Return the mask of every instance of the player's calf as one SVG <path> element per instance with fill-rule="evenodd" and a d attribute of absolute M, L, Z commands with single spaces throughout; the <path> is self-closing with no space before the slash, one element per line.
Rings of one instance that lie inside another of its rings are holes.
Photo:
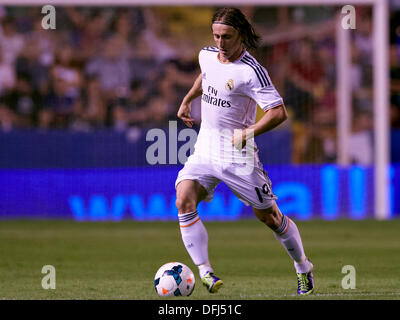
<path fill-rule="evenodd" d="M 253 211 L 257 218 L 271 229 L 274 231 L 280 227 L 282 223 L 282 218 L 283 216 L 276 204 L 274 201 L 274 205 L 270 207 L 265 209 L 259 209 L 253 208 Z"/>

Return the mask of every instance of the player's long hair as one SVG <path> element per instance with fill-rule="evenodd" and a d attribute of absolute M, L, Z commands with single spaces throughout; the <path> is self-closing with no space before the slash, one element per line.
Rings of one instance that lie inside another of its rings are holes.
<path fill-rule="evenodd" d="M 248 49 L 254 49 L 258 47 L 261 37 L 257 34 L 252 26 L 248 21 L 244 15 L 239 9 L 235 8 L 219 8 L 214 14 L 212 20 L 212 24 L 219 22 L 233 27 L 239 32 L 243 42 L 244 46 Z"/>

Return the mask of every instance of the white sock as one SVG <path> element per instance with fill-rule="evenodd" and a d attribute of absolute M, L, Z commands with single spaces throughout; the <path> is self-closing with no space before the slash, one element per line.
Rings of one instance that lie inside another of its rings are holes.
<path fill-rule="evenodd" d="M 200 278 L 203 278 L 208 272 L 213 273 L 214 271 L 209 262 L 208 260 L 207 263 L 199 265 L 198 266 Z"/>
<path fill-rule="evenodd" d="M 208 255 L 208 234 L 206 229 L 199 217 L 197 211 L 189 213 L 181 214 L 178 215 L 181 233 L 183 242 L 194 264 L 199 267 L 199 272 L 201 278 L 208 272 L 214 272 L 209 262 Z"/>
<path fill-rule="evenodd" d="M 274 234 L 276 239 L 280 241 L 290 256 L 294 261 L 296 272 L 304 273 L 309 271 L 310 267 L 310 263 L 306 257 L 304 251 L 301 238 L 297 227 L 295 223 L 290 219 L 287 216 L 283 215 L 282 224 L 278 229 L 274 230 Z"/>
<path fill-rule="evenodd" d="M 296 272 L 301 273 L 305 273 L 309 272 L 312 268 L 313 266 L 311 262 L 307 259 L 305 259 L 307 260 L 301 263 L 294 262 L 294 266 L 296 270 Z"/>

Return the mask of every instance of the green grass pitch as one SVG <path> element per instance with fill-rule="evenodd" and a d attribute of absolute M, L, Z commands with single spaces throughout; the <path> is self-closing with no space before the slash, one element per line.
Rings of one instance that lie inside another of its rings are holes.
<path fill-rule="evenodd" d="M 218 294 L 209 294 L 201 284 L 197 269 L 193 264 L 182 243 L 177 222 L 98 222 L 94 223 L 66 221 L 24 221 L 10 220 L 0 222 L 0 299 L 159 299 L 153 287 L 154 274 L 161 265 L 170 261 L 179 261 L 188 265 L 196 275 L 196 288 L 191 296 L 171 299 L 248 299 L 252 300 L 299 299 L 400 299 L 400 220 L 384 221 L 367 220 L 359 221 L 344 220 L 330 221 L 313 220 L 309 221 L 296 221 L 301 233 L 306 253 L 313 262 L 316 290 L 314 295 L 306 297 L 296 297 L 297 284 L 292 261 L 268 228 L 256 220 L 248 220 L 233 222 L 205 222 L 208 231 L 210 259 L 218 276 L 224 280 L 224 285 Z M 43 290 L 41 283 L 44 276 L 41 272 L 44 265 L 53 265 L 56 270 L 56 290 Z M 346 265 L 353 265 L 356 271 L 356 289 L 343 289 L 341 284 L 344 276 L 341 269 Z"/>

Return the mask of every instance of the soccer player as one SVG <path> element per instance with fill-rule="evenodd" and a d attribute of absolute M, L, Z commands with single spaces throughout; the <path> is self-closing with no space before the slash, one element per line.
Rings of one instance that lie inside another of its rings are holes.
<path fill-rule="evenodd" d="M 277 197 L 272 193 L 271 182 L 258 159 L 256 146 L 253 138 L 273 129 L 287 119 L 287 113 L 282 99 L 272 83 L 266 70 L 246 50 L 256 48 L 260 38 L 240 10 L 235 8 L 223 8 L 216 11 L 212 19 L 212 31 L 216 47 L 206 47 L 199 52 L 200 74 L 183 100 L 177 114 L 187 126 L 192 127 L 195 120 L 191 116 L 191 102 L 197 97 L 201 96 L 201 125 L 194 151 L 178 174 L 176 182 L 178 216 L 183 243 L 194 263 L 198 268 L 203 283 L 211 293 L 217 292 L 224 282 L 215 275 L 208 256 L 208 236 L 207 231 L 198 214 L 197 207 L 200 201 L 211 201 L 215 188 L 222 180 L 244 204 L 251 206 L 256 216 L 271 229 L 293 260 L 298 282 L 297 294 L 304 295 L 312 293 L 314 289 L 313 266 L 306 256 L 297 226 L 290 218 L 282 214 L 275 201 Z M 255 123 L 257 104 L 265 111 L 262 118 Z"/>

